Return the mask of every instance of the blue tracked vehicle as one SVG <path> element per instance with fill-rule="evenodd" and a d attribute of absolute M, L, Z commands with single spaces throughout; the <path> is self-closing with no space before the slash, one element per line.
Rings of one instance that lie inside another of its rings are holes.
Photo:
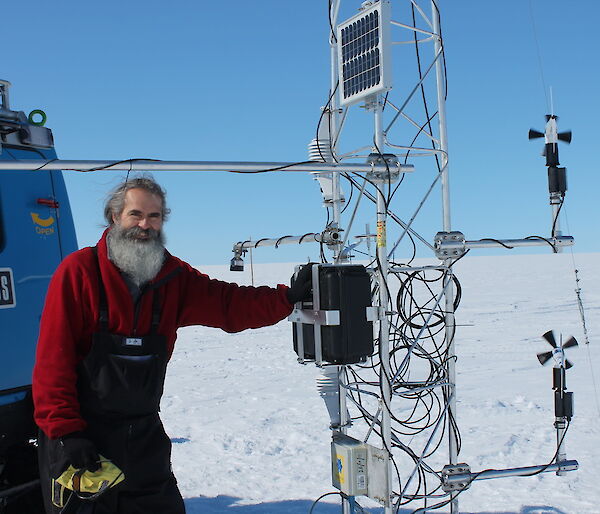
<path fill-rule="evenodd" d="M 0 171 L 0 514 L 42 514 L 37 487 L 37 461 L 33 442 L 37 433 L 32 414 L 31 378 L 40 318 L 49 281 L 56 267 L 65 256 L 78 248 L 71 211 L 62 172 L 42 169 L 34 171 Z M 24 112 L 11 110 L 9 100 L 9 82 L 0 80 L 0 160 L 37 159 L 41 161 L 57 158 L 51 130 L 45 127 L 46 115 L 41 111 L 33 111 L 28 117 Z"/>

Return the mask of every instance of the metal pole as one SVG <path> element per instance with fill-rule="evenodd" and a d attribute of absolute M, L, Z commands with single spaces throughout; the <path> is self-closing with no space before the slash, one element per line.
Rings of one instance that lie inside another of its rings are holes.
<path fill-rule="evenodd" d="M 557 464 L 567 459 L 566 452 L 566 446 L 564 438 L 566 433 L 567 423 L 567 417 L 557 415 L 563 413 L 564 400 L 566 389 L 565 356 L 564 352 L 561 352 L 561 362 L 560 367 L 553 369 L 553 385 L 555 388 L 555 421 L 554 425 L 557 432 L 557 443 L 556 462 Z M 565 474 L 565 471 L 560 469 L 555 473 L 560 476 Z M 561 404 L 560 413 L 557 409 L 559 404 Z M 561 337 L 560 347 L 562 350 L 562 335 Z M 559 379 L 557 384 L 557 374 Z M 558 375 L 556 372 L 558 368 Z"/>
<path fill-rule="evenodd" d="M 238 162 L 216 161 L 168 161 L 139 159 L 117 160 L 40 160 L 26 159 L 28 160 L 0 161 L 0 170 L 28 170 L 32 171 L 47 170 L 80 171 L 86 172 L 107 170 L 138 171 L 166 171 L 239 172 L 258 173 L 271 171 L 282 172 L 352 172 L 365 173 L 373 171 L 386 172 L 390 167 L 383 164 L 372 165 L 363 163 L 336 163 L 309 161 L 300 163 L 286 162 Z M 398 169 L 401 173 L 414 171 L 414 165 L 398 165 Z"/>
<path fill-rule="evenodd" d="M 440 157 L 441 173 L 443 221 L 443 229 L 446 233 L 451 231 L 450 199 L 449 189 L 448 156 L 448 148 L 446 124 L 445 85 L 445 77 L 443 63 L 443 46 L 440 27 L 440 15 L 438 7 L 442 0 L 432 0 L 431 4 L 434 38 L 434 51 L 437 58 L 435 63 L 436 69 L 437 93 L 439 132 L 439 147 L 443 152 Z M 444 262 L 450 269 L 444 278 L 445 296 L 445 331 L 448 348 L 448 381 L 450 385 L 447 395 L 449 404 L 447 417 L 449 444 L 449 464 L 456 464 L 458 456 L 457 435 L 454 427 L 456 423 L 456 379 L 454 335 L 455 331 L 454 300 L 454 287 L 452 280 L 451 260 L 447 258 Z M 450 505 L 452 514 L 459 514 L 458 500 L 453 498 Z"/>
<path fill-rule="evenodd" d="M 332 156 L 336 156 L 337 143 L 339 139 L 339 117 L 338 113 L 339 101 L 339 97 L 337 93 L 338 80 L 337 53 L 337 46 L 334 32 L 329 36 L 330 48 L 331 76 L 330 85 L 331 97 L 329 103 L 329 112 L 326 120 L 329 125 L 328 130 L 329 140 Z M 336 228 L 341 228 L 341 196 L 340 177 L 337 173 L 332 175 L 332 193 L 333 223 Z M 332 4 L 329 14 L 332 26 L 334 31 L 336 26 L 340 0 L 335 0 Z M 338 261 L 339 255 L 342 250 L 341 245 L 334 247 L 334 261 Z M 340 394 L 340 399 L 344 396 L 344 395 Z"/>
<path fill-rule="evenodd" d="M 461 484 L 459 483 L 469 484 L 477 480 L 483 480 L 510 477 L 521 477 L 534 476 L 542 473 L 553 472 L 564 472 L 573 471 L 578 469 L 578 462 L 574 459 L 555 464 L 512 468 L 492 470 L 486 470 L 479 472 L 462 473 L 445 477 L 445 483 L 450 484 Z"/>
<path fill-rule="evenodd" d="M 379 323 L 379 349 L 381 366 L 382 416 L 381 424 L 383 445 L 387 459 L 388 473 L 388 482 L 387 486 L 388 498 L 388 504 L 384 509 L 385 514 L 392 514 L 391 499 L 392 484 L 391 461 L 391 404 L 391 371 L 389 357 L 389 321 L 385 313 L 388 307 L 389 298 L 387 286 L 388 264 L 386 235 L 387 209 L 384 193 L 384 182 L 377 184 L 377 246 L 376 251 L 378 266 L 380 318 Z M 382 116 L 382 104 L 381 99 L 378 95 L 372 102 L 374 117 L 375 130 L 374 141 L 379 152 L 384 153 L 384 138 Z"/>
<path fill-rule="evenodd" d="M 561 204 L 564 200 L 559 193 L 550 193 L 550 203 L 552 210 L 552 218 L 551 223 L 552 237 L 561 236 L 562 234 L 560 224 L 559 213 Z M 562 248 L 556 248 L 557 253 L 562 253 Z"/>
<path fill-rule="evenodd" d="M 331 33 L 329 38 L 330 48 L 330 61 L 331 67 L 330 86 L 331 96 L 326 120 L 329 125 L 328 129 L 329 143 L 331 147 L 332 158 L 337 154 L 337 146 L 340 128 L 338 111 L 339 105 L 337 90 L 338 81 L 337 56 L 337 47 L 335 34 Z M 349 421 L 348 416 L 346 392 L 346 379 L 345 366 L 341 365 L 337 367 L 340 422 L 339 432 L 346 434 Z M 332 178 L 332 215 L 334 227 L 341 229 L 341 190 L 339 173 L 333 173 Z M 334 0 L 330 6 L 329 16 L 331 21 L 332 30 L 335 30 L 339 8 L 340 0 Z M 355 503 L 354 498 L 342 499 L 342 514 L 355 514 Z M 338 262 L 343 248 L 342 244 L 334 246 L 334 262 Z"/>
<path fill-rule="evenodd" d="M 528 239 L 487 239 L 477 240 L 437 239 L 436 235 L 435 247 L 435 251 L 444 254 L 445 251 L 447 255 L 456 250 L 460 250 L 461 253 L 469 249 L 488 248 L 500 248 L 511 249 L 519 247 L 551 246 L 557 249 L 566 246 L 573 246 L 575 242 L 573 236 L 561 236 L 545 238 L 537 237 L 532 237 Z"/>
<path fill-rule="evenodd" d="M 250 261 L 251 281 L 251 286 L 255 287 L 254 286 L 254 276 L 253 259 L 253 255 L 252 248 L 250 248 L 249 251 Z M 250 239 L 252 239 L 251 237 L 250 235 Z"/>
<path fill-rule="evenodd" d="M 414 236 L 421 241 L 424 245 L 428 247 L 432 250 L 435 250 L 431 244 L 412 228 L 408 226 L 408 224 L 401 220 L 401 219 L 388 209 L 388 216 L 394 220 L 398 224 L 403 228 L 407 230 Z M 367 189 L 362 189 L 363 194 L 373 202 L 376 203 L 376 199 Z M 357 187 L 359 187 L 359 183 L 350 176 L 350 181 Z M 369 233 L 368 226 L 367 224 L 367 233 Z"/>
<path fill-rule="evenodd" d="M 444 263 L 450 268 L 444 277 L 445 297 L 445 333 L 448 346 L 448 380 L 449 384 L 447 394 L 449 405 L 447 417 L 448 429 L 449 453 L 449 464 L 457 464 L 458 456 L 457 431 L 455 427 L 457 423 L 456 412 L 456 372 L 455 359 L 456 359 L 454 338 L 455 334 L 454 295 L 454 284 L 452 280 L 451 260 L 447 259 Z M 459 514 L 458 500 L 454 498 L 451 503 L 451 514 Z"/>
<path fill-rule="evenodd" d="M 566 461 L 566 446 L 564 438 L 566 430 L 567 422 L 566 417 L 556 417 L 555 425 L 557 432 L 557 446 L 558 444 L 556 459 L 556 464 L 558 465 L 562 462 Z M 566 474 L 566 471 L 558 467 L 556 474 L 560 476 Z"/>
<path fill-rule="evenodd" d="M 442 185 L 443 230 L 447 232 L 451 230 L 448 166 L 448 149 L 446 123 L 445 88 L 445 77 L 442 57 L 435 60 L 437 87 L 438 116 L 439 126 L 439 146 L 442 153 L 440 157 L 442 173 L 441 181 Z M 435 34 L 434 49 L 436 57 L 443 49 L 440 31 L 440 16 L 437 10 L 437 4 L 441 3 L 441 0 L 432 0 L 432 16 Z"/>

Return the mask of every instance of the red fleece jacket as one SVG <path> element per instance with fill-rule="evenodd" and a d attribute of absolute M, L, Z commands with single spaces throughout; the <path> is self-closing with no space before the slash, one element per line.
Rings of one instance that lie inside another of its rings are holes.
<path fill-rule="evenodd" d="M 98 329 L 99 298 L 97 265 L 92 248 L 85 248 L 70 255 L 60 264 L 50 283 L 42 315 L 33 378 L 34 417 L 37 424 L 49 438 L 55 439 L 69 433 L 85 429 L 87 423 L 81 417 L 76 386 L 78 364 L 90 350 L 92 334 Z M 158 332 L 167 337 L 168 357 L 172 354 L 178 327 L 193 325 L 202 325 L 220 328 L 227 332 L 238 332 L 248 328 L 257 328 L 274 324 L 288 315 L 293 310 L 285 294 L 287 287 L 280 284 L 276 289 L 268 287 L 247 287 L 212 279 L 168 253 L 165 263 L 153 282 L 159 281 L 180 266 L 183 270 L 160 287 L 162 311 Z M 110 332 L 126 335 L 147 335 L 151 326 L 152 292 L 142 295 L 138 323 L 134 328 L 134 303 L 117 267 L 107 258 L 106 231 L 97 246 L 102 279 L 107 293 Z"/>

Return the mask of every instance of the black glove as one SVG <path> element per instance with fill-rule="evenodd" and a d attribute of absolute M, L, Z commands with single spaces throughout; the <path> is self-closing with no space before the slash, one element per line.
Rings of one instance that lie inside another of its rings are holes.
<path fill-rule="evenodd" d="M 86 469 L 93 472 L 100 468 L 100 459 L 96 448 L 93 442 L 86 438 L 82 432 L 74 432 L 60 438 L 60 444 L 69 463 L 76 469 Z"/>
<path fill-rule="evenodd" d="M 294 304 L 301 301 L 306 301 L 312 299 L 312 265 L 315 263 L 309 263 L 301 268 L 293 281 L 291 286 L 286 292 L 288 300 L 291 304 Z"/>

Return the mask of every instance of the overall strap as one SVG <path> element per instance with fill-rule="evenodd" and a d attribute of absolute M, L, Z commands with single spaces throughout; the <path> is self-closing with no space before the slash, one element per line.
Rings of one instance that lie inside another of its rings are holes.
<path fill-rule="evenodd" d="M 99 326 L 102 331 L 108 331 L 108 307 L 106 291 L 103 283 L 98 256 L 98 250 L 96 246 L 92 247 L 92 251 L 95 257 L 96 266 L 98 275 L 99 297 Z"/>
<path fill-rule="evenodd" d="M 154 283 L 149 285 L 149 289 L 153 289 L 152 317 L 152 321 L 150 333 L 153 334 L 157 333 L 158 327 L 160 323 L 161 314 L 160 297 L 159 288 L 168 281 L 170 280 L 180 273 L 184 268 L 178 267 L 161 279 Z"/>
<path fill-rule="evenodd" d="M 152 317 L 150 333 L 152 334 L 156 334 L 160 323 L 161 314 L 160 303 L 160 294 L 158 289 L 153 290 L 152 314 Z"/>
<path fill-rule="evenodd" d="M 159 288 L 168 281 L 183 271 L 183 268 L 178 267 L 157 282 L 150 284 L 142 290 L 140 297 L 149 289 L 153 290 L 152 313 L 151 334 L 156 334 L 160 323 L 161 316 L 161 312 Z M 103 283 L 98 256 L 98 250 L 96 246 L 91 248 L 94 254 L 97 266 L 99 286 L 99 325 L 101 330 L 108 331 L 108 307 L 106 291 Z"/>

